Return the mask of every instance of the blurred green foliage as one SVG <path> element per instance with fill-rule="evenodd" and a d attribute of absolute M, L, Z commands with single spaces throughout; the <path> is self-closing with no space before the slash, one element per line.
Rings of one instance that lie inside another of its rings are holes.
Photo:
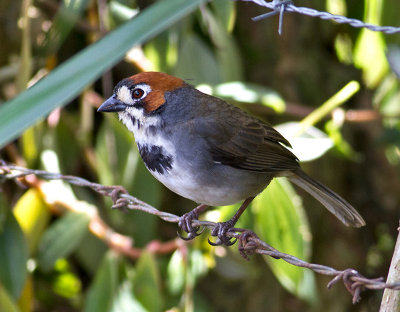
<path fill-rule="evenodd" d="M 306 260 L 340 268 L 353 267 L 372 276 L 385 276 L 395 239 L 398 217 L 399 196 L 400 88 L 398 78 L 391 71 L 386 56 L 388 44 L 399 46 L 400 35 L 386 35 L 298 15 L 285 15 L 282 37 L 277 36 L 277 17 L 254 23 L 250 18 L 264 12 L 254 4 L 227 0 L 215 0 L 205 4 L 204 0 L 125 0 L 99 1 L 5 0 L 0 3 L 0 39 L 0 130 L 1 158 L 25 166 L 76 175 L 107 185 L 122 185 L 133 195 L 160 209 L 181 215 L 196 205 L 167 190 L 148 173 L 139 157 L 132 135 L 114 116 L 96 114 L 95 110 L 120 79 L 142 70 L 163 71 L 183 78 L 203 91 L 225 99 L 279 127 L 302 159 L 315 161 L 304 165 L 305 169 L 349 200 L 367 220 L 367 227 L 357 230 L 345 228 L 314 200 L 300 194 L 284 179 L 275 180 L 252 204 L 237 226 L 252 229 L 265 241 L 280 250 Z M 141 212 L 111 211 L 111 201 L 82 188 L 72 187 L 58 181 L 43 183 L 35 181 L 26 191 L 11 183 L 4 183 L 0 197 L 0 311 L 309 311 L 376 311 L 380 303 L 381 292 L 366 291 L 360 304 L 353 306 L 343 286 L 337 286 L 328 292 L 325 288 L 327 279 L 277 260 L 255 256 L 249 262 L 242 259 L 235 248 L 211 247 L 207 242 L 207 232 L 188 244 L 176 238 L 177 227 Z M 306 6 L 360 19 L 370 23 L 398 26 L 399 1 L 395 0 L 366 0 L 348 3 L 343 0 L 313 1 Z M 238 205 L 208 211 L 203 217 L 215 221 L 229 219 Z M 355 88 L 343 96 L 341 88 L 349 83 Z"/>

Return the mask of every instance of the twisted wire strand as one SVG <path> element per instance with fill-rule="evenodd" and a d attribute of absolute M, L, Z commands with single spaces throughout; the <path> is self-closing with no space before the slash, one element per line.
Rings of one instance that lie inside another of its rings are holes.
<path fill-rule="evenodd" d="M 272 10 L 271 12 L 257 16 L 253 18 L 254 21 L 258 21 L 269 17 L 273 15 L 280 14 L 279 28 L 278 31 L 280 35 L 282 32 L 282 28 L 283 12 L 289 12 L 296 13 L 325 20 L 332 20 L 338 23 L 343 24 L 348 24 L 353 27 L 358 28 L 366 28 L 373 31 L 386 33 L 387 34 L 391 34 L 400 33 L 400 27 L 386 26 L 381 26 L 365 23 L 357 19 L 345 17 L 346 16 L 337 15 L 326 12 L 316 10 L 311 8 L 303 7 L 299 7 L 295 6 L 291 0 L 275 0 L 268 2 L 264 0 L 241 0 L 247 2 L 252 2 L 260 6 L 268 8 Z"/>
<path fill-rule="evenodd" d="M 269 256 L 277 259 L 281 259 L 295 266 L 309 269 L 319 274 L 334 277 L 327 285 L 328 289 L 341 280 L 352 296 L 353 303 L 357 302 L 361 299 L 360 294 L 364 289 L 375 289 L 373 290 L 385 289 L 400 290 L 400 282 L 390 283 L 385 283 L 384 278 L 366 278 L 357 271 L 353 269 L 338 270 L 328 266 L 313 263 L 309 263 L 294 256 L 279 251 L 257 237 L 257 235 L 250 230 L 238 228 L 233 228 L 226 235 L 237 240 L 240 254 L 247 259 L 252 255 L 257 254 Z M 82 187 L 87 187 L 104 196 L 111 197 L 114 203 L 112 208 L 119 209 L 140 210 L 150 214 L 155 215 L 168 222 L 178 223 L 179 217 L 173 214 L 161 211 L 129 194 L 120 186 L 106 186 L 92 182 L 80 177 L 49 172 L 41 170 L 34 170 L 6 163 L 0 160 L 0 183 L 4 183 L 7 180 L 14 180 L 25 177 L 29 175 L 34 175 L 45 180 L 61 180 L 74 185 Z M 212 230 L 218 225 L 214 222 L 194 220 L 192 223 L 193 228 L 199 226 L 208 228 Z"/>

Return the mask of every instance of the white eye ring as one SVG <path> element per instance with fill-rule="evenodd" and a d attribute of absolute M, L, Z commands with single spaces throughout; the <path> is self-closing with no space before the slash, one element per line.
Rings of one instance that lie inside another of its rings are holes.
<path fill-rule="evenodd" d="M 133 90 L 131 92 L 131 97 L 133 101 L 136 101 L 145 98 L 152 90 L 150 86 L 147 84 L 143 83 L 135 86 Z"/>

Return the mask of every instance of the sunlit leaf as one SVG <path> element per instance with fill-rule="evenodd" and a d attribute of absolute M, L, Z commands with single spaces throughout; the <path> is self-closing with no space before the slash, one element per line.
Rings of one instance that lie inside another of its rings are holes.
<path fill-rule="evenodd" d="M 47 206 L 43 200 L 42 195 L 37 189 L 32 188 L 27 191 L 18 201 L 15 206 L 13 210 L 15 216 L 25 235 L 29 249 L 30 254 L 32 254 L 36 248 L 40 238 L 45 228 L 49 221 L 50 217 L 50 213 Z"/>
<path fill-rule="evenodd" d="M 190 285 L 195 285 L 196 281 L 207 272 L 208 268 L 205 257 L 200 250 L 194 249 L 190 251 L 189 256 L 189 272 L 188 281 L 192 284 Z"/>
<path fill-rule="evenodd" d="M 15 299 L 19 298 L 20 295 L 25 283 L 27 275 L 27 270 L 26 265 L 28 256 L 27 245 L 23 233 L 11 211 L 8 211 L 5 224 L 0 233 L 0 282 L 11 296 Z"/>
<path fill-rule="evenodd" d="M 181 252 L 178 248 L 173 254 L 169 261 L 168 265 L 167 274 L 167 286 L 169 291 L 173 294 L 177 294 L 181 292 L 184 286 L 185 278 L 185 266 L 186 266 Z"/>
<path fill-rule="evenodd" d="M 116 254 L 112 252 L 108 252 L 104 258 L 102 263 L 100 267 L 97 272 L 93 282 L 90 287 L 85 302 L 84 308 L 83 312 L 109 312 L 112 308 L 114 297 L 117 291 L 118 285 L 118 276 L 119 258 Z"/>
<path fill-rule="evenodd" d="M 299 135 L 297 135 L 301 125 L 297 122 L 289 122 L 275 126 L 275 129 L 279 131 L 291 144 L 293 153 L 298 157 L 300 161 L 308 161 L 313 160 L 320 157 L 331 148 L 332 148 L 334 144 L 330 137 L 320 130 L 314 127 L 309 127 L 303 132 Z"/>
<path fill-rule="evenodd" d="M 88 224 L 90 219 L 88 215 L 84 213 L 68 213 L 62 217 L 49 227 L 44 234 L 40 242 L 39 248 L 38 261 L 40 266 L 43 270 L 48 271 L 52 269 L 54 264 L 57 259 L 68 256 L 79 244 L 83 237 L 88 232 Z"/>
<path fill-rule="evenodd" d="M 169 72 L 177 64 L 178 58 L 178 34 L 175 27 L 161 34 L 145 45 L 144 51 L 147 58 L 152 64 L 152 70 L 157 71 L 165 72 Z"/>
<path fill-rule="evenodd" d="M 108 9 L 109 7 L 109 12 L 115 21 L 116 23 L 120 23 L 128 21 L 130 19 L 140 12 L 136 9 L 133 9 L 127 6 L 120 2 L 116 1 L 110 1 L 109 4 Z"/>
<path fill-rule="evenodd" d="M 0 147 L 3 147 L 6 143 L 15 138 L 26 129 L 45 116 L 55 108 L 66 104 L 80 93 L 85 87 L 122 58 L 133 45 L 142 43 L 163 31 L 172 24 L 193 11 L 197 6 L 206 0 L 166 0 L 157 2 L 128 22 L 106 36 L 101 40 L 82 51 L 59 66 L 48 75 L 32 87 L 24 92 L 14 99 L 6 103 L 0 107 Z"/>
<path fill-rule="evenodd" d="M 120 286 L 114 298 L 113 306 L 110 311 L 113 312 L 129 311 L 142 312 L 146 312 L 150 310 L 144 308 L 141 304 L 134 296 L 132 286 L 129 280 L 125 280 Z"/>
<path fill-rule="evenodd" d="M 153 254 L 147 252 L 143 252 L 136 266 L 136 273 L 132 282 L 135 296 L 145 308 L 149 311 L 161 311 L 163 304 L 163 297 L 160 289 L 161 283 L 159 273 L 157 265 L 155 258 Z"/>
<path fill-rule="evenodd" d="M 384 38 L 382 33 L 368 30 L 363 28 L 360 33 L 359 37 L 357 39 L 354 50 L 354 59 L 355 65 L 363 70 L 363 77 L 366 84 L 371 88 L 376 87 L 388 70 L 388 63 L 385 54 L 386 47 Z M 378 0 L 365 0 L 365 5 L 364 22 L 375 24 L 380 24 L 383 2 Z"/>
<path fill-rule="evenodd" d="M 311 246 L 311 235 L 300 199 L 288 181 L 283 178 L 273 180 L 266 190 L 254 199 L 252 209 L 256 215 L 255 224 L 256 232 L 262 239 L 275 248 L 283 252 L 290 254 L 306 261 L 309 259 Z M 310 301 L 314 301 L 316 296 L 315 283 L 311 272 L 289 264 L 281 260 L 276 260 L 269 257 L 265 257 L 273 272 L 282 285 L 291 292 L 301 297 Z M 305 274 L 311 274 L 309 277 Z"/>
<path fill-rule="evenodd" d="M 236 5 L 234 1 L 228 0 L 221 0 L 217 1 L 212 1 L 211 3 L 211 7 L 212 7 L 215 14 L 216 18 L 226 30 L 226 31 L 231 32 L 233 29 L 235 23 L 236 13 Z"/>
<path fill-rule="evenodd" d="M 339 60 L 344 63 L 347 64 L 351 64 L 353 60 L 353 52 L 352 54 L 353 47 L 351 37 L 347 34 L 338 34 L 336 38 L 335 39 L 335 43 L 334 43 L 336 54 Z"/>
<path fill-rule="evenodd" d="M 24 158 L 28 165 L 29 166 L 33 166 L 37 160 L 40 152 L 42 135 L 41 122 L 39 124 L 31 127 L 24 132 L 20 141 Z"/>
<path fill-rule="evenodd" d="M 229 82 L 220 84 L 213 87 L 204 86 L 204 85 L 199 86 L 199 89 L 204 92 L 220 97 L 238 102 L 252 104 L 261 104 L 269 107 L 280 113 L 284 112 L 286 107 L 285 102 L 278 93 L 269 88 L 251 83 L 238 82 Z"/>

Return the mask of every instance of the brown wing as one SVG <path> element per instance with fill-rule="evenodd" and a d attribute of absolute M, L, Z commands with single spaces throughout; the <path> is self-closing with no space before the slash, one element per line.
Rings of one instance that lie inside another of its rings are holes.
<path fill-rule="evenodd" d="M 229 107 L 227 111 L 220 115 L 226 118 L 223 122 L 217 122 L 218 118 L 202 118 L 197 120 L 195 125 L 196 133 L 202 135 L 208 144 L 210 152 L 214 161 L 227 165 L 238 168 L 251 171 L 275 173 L 280 171 L 295 170 L 299 168 L 297 157 L 288 150 L 283 144 L 290 146 L 290 143 L 278 132 L 268 125 L 260 121 L 233 107 Z"/>

